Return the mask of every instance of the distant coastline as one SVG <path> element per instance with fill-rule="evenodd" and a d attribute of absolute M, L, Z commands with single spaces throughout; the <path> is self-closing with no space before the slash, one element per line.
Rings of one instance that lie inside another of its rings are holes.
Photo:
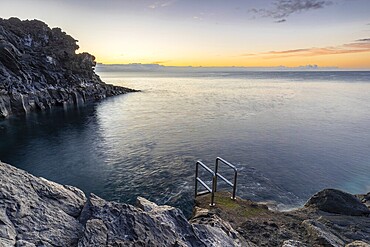
<path fill-rule="evenodd" d="M 143 64 L 139 63 L 121 64 L 109 64 L 97 63 L 96 68 L 96 72 L 112 72 L 116 71 L 125 72 L 171 72 L 218 72 L 238 72 L 257 71 L 261 72 L 266 71 L 310 71 L 314 72 L 319 71 L 370 71 L 370 68 L 356 69 L 347 68 L 331 67 L 321 67 L 317 65 L 309 65 L 293 67 L 282 66 L 268 67 L 248 67 L 232 66 L 227 67 L 222 66 L 218 67 L 214 66 L 207 67 L 199 66 L 168 66 L 157 64 Z"/>

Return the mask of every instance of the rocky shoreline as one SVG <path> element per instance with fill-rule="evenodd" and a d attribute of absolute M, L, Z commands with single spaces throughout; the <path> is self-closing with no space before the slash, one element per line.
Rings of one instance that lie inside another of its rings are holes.
<path fill-rule="evenodd" d="M 216 207 L 212 208 L 208 206 L 210 198 L 206 197 L 197 199 L 194 216 L 191 222 L 211 222 L 214 215 L 229 223 L 245 240 L 251 246 L 279 246 L 290 247 L 331 246 L 335 247 L 346 246 L 370 246 L 370 211 L 368 205 L 370 198 L 370 193 L 356 196 L 334 189 L 325 189 L 312 196 L 302 208 L 285 212 L 272 211 L 264 204 L 238 198 L 235 202 L 230 199 L 230 194 L 222 193 L 216 196 Z"/>
<path fill-rule="evenodd" d="M 0 118 L 5 118 L 14 115 L 27 113 L 33 111 L 50 109 L 55 106 L 80 105 L 88 102 L 100 100 L 107 97 L 135 91 L 135 90 L 103 83 L 94 71 L 95 57 L 86 52 L 75 54 L 78 48 L 77 41 L 59 28 L 50 28 L 43 22 L 36 20 L 28 20 L 22 21 L 16 18 L 0 19 Z"/>
<path fill-rule="evenodd" d="M 370 193 L 356 197 L 341 191 L 330 189 L 324 190 L 314 195 L 303 208 L 288 212 L 271 211 L 265 205 L 238 198 L 233 202 L 227 193 L 217 193 L 216 198 L 216 207 L 209 208 L 209 200 L 207 196 L 197 198 L 193 216 L 190 220 L 186 219 L 181 210 L 170 206 L 159 206 L 139 196 L 136 206 L 123 203 L 109 202 L 93 194 L 88 197 L 79 189 L 71 186 L 58 184 L 32 175 L 5 163 L 0 163 L 0 246 L 77 246 L 81 247 L 86 246 L 283 246 L 287 247 L 298 246 L 370 246 Z"/>

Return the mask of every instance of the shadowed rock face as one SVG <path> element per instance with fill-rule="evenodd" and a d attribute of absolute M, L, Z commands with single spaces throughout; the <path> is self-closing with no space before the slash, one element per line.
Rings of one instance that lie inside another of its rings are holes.
<path fill-rule="evenodd" d="M 107 97 L 133 91 L 129 89 L 106 84 L 101 81 L 94 71 L 95 64 L 95 57 L 87 53 L 75 54 L 78 47 L 75 39 L 65 33 L 59 28 L 50 29 L 46 24 L 38 20 L 22 21 L 16 18 L 11 18 L 7 20 L 0 18 L 0 118 L 15 114 L 25 113 L 35 110 L 43 110 L 56 105 L 74 104 L 78 105 L 87 101 L 95 101 Z"/>

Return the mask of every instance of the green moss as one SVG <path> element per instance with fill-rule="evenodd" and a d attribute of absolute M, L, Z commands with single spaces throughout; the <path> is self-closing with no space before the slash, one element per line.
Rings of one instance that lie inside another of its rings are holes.
<path fill-rule="evenodd" d="M 230 197 L 227 197 L 217 194 L 215 196 L 215 202 L 218 207 L 226 209 L 236 209 L 240 207 L 240 206 L 236 201 L 231 199 Z"/>
<path fill-rule="evenodd" d="M 257 216 L 266 213 L 267 209 L 257 205 L 258 204 L 250 203 L 245 202 L 247 201 L 236 199 L 238 200 L 233 200 L 227 195 L 220 193 L 215 194 L 215 199 L 216 207 L 228 214 L 231 214 L 235 216 L 243 217 L 248 218 Z"/>

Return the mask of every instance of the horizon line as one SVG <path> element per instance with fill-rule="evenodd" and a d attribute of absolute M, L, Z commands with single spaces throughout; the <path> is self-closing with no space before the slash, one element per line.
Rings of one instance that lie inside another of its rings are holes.
<path fill-rule="evenodd" d="M 365 67 L 361 68 L 355 67 L 350 67 L 328 66 L 320 66 L 315 64 L 311 64 L 295 66 L 277 65 L 279 66 L 236 66 L 238 65 L 232 66 L 205 66 L 183 65 L 164 65 L 156 63 L 111 63 L 113 64 L 107 63 L 97 62 L 96 66 L 136 66 L 153 67 L 154 66 L 158 68 L 194 68 L 199 69 L 203 68 L 207 69 L 214 68 L 218 69 L 222 68 L 235 69 L 294 69 L 317 70 L 326 70 L 324 69 L 333 70 L 339 70 L 346 71 L 344 70 L 359 71 L 370 71 L 370 68 Z"/>

